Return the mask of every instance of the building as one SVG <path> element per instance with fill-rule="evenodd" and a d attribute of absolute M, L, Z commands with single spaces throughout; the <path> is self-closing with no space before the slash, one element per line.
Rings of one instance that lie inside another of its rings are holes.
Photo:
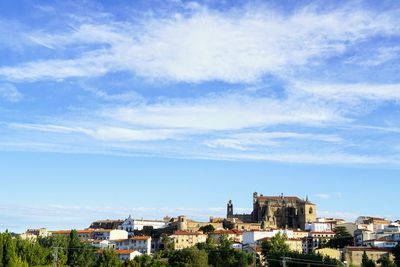
<path fill-rule="evenodd" d="M 124 220 L 110 220 L 106 219 L 108 220 L 100 220 L 92 222 L 90 226 L 88 227 L 91 229 L 118 229 L 118 226 L 124 222 Z"/>
<path fill-rule="evenodd" d="M 231 200 L 227 203 L 227 218 L 237 218 L 246 223 L 261 223 L 261 227 L 264 229 L 273 228 L 273 229 L 284 228 L 305 229 L 306 224 L 311 223 L 316 221 L 316 205 L 308 201 L 308 197 L 304 200 L 297 197 L 291 196 L 268 196 L 258 195 L 256 191 L 253 195 L 253 210 L 251 214 L 233 214 L 233 204 Z"/>
<path fill-rule="evenodd" d="M 385 236 L 387 237 L 376 238 L 378 239 L 367 240 L 363 242 L 363 246 L 371 247 L 375 248 L 379 248 L 392 249 L 396 247 L 398 243 L 398 241 L 393 239 L 391 236 Z"/>
<path fill-rule="evenodd" d="M 329 257 L 340 261 L 342 257 L 341 256 L 341 251 L 337 249 L 329 248 L 322 248 L 320 249 L 316 249 L 315 252 L 317 254 L 324 255 L 322 256 L 327 256 Z"/>
<path fill-rule="evenodd" d="M 145 254 L 150 255 L 151 251 L 151 247 L 152 239 L 150 236 L 135 236 L 125 239 L 114 240 L 113 243 L 114 244 L 116 249 L 125 250 L 135 250 L 140 252 L 141 253 Z"/>
<path fill-rule="evenodd" d="M 289 239 L 294 238 L 294 232 L 293 230 L 285 229 L 281 229 L 279 230 L 271 230 L 265 231 L 267 230 L 248 231 L 244 231 L 243 234 L 243 244 L 246 245 L 253 245 L 257 243 L 257 241 L 261 240 L 262 239 L 274 237 L 275 235 L 279 233 L 286 236 Z"/>
<path fill-rule="evenodd" d="M 343 251 L 344 261 L 349 265 L 357 266 L 361 266 L 363 254 L 365 252 L 369 259 L 376 261 L 377 261 L 383 257 L 389 257 L 392 261 L 393 259 L 393 255 L 389 249 L 372 248 L 364 247 L 345 247 Z"/>
<path fill-rule="evenodd" d="M 310 223 L 307 223 L 305 226 L 305 230 L 315 232 L 330 232 L 334 229 L 332 229 L 332 224 L 328 222 L 314 222 Z"/>
<path fill-rule="evenodd" d="M 174 249 L 178 250 L 195 246 L 197 244 L 206 242 L 207 236 L 208 235 L 201 233 L 203 232 L 195 232 L 179 231 L 175 231 L 174 235 L 170 235 L 170 239 L 171 239 L 174 245 Z"/>
<path fill-rule="evenodd" d="M 98 230 L 93 230 L 93 231 L 92 235 L 94 240 L 113 240 L 128 239 L 128 232 L 124 230 L 112 229 L 96 229 Z"/>
<path fill-rule="evenodd" d="M 119 260 L 123 261 L 127 261 L 132 260 L 136 257 L 141 255 L 143 254 L 138 251 L 132 250 L 114 250 L 119 259 Z M 98 249 L 96 253 L 96 258 L 98 258 L 104 251 L 104 249 Z"/>
<path fill-rule="evenodd" d="M 185 216 L 181 215 L 176 218 L 172 218 L 169 222 L 169 226 L 173 227 L 178 230 L 181 231 L 197 232 L 200 228 L 204 226 L 211 225 L 217 230 L 219 229 L 223 229 L 223 222 L 217 221 L 217 222 L 212 218 L 211 217 L 209 222 L 199 222 L 189 219 Z"/>
<path fill-rule="evenodd" d="M 294 252 L 302 253 L 303 251 L 303 241 L 302 239 L 294 238 L 288 238 L 285 242 L 288 246 L 291 251 L 296 251 Z M 271 239 L 270 237 L 266 237 L 261 239 L 256 242 L 258 246 L 259 245 L 262 245 L 262 242 L 267 241 Z"/>
<path fill-rule="evenodd" d="M 141 255 L 143 254 L 138 251 L 134 250 L 115 250 L 116 253 L 118 257 L 121 261 L 127 261 L 132 260 L 136 257 Z"/>
<path fill-rule="evenodd" d="M 133 219 L 130 214 L 129 217 L 122 222 L 118 227 L 118 229 L 127 231 L 130 237 L 134 234 L 134 231 L 140 231 L 147 227 L 154 229 L 158 229 L 166 227 L 166 223 L 165 221 L 155 220 Z"/>
<path fill-rule="evenodd" d="M 92 240 L 93 238 L 94 229 L 85 229 L 83 230 L 76 230 L 78 238 L 81 240 L 79 241 L 85 241 Z M 58 230 L 56 231 L 50 231 L 49 234 L 52 235 L 65 236 L 69 236 L 72 230 Z"/>
<path fill-rule="evenodd" d="M 226 236 L 228 240 L 238 243 L 242 243 L 243 239 L 243 232 L 238 230 L 217 230 L 213 232 L 208 235 L 216 240 L 216 242 L 220 242 L 221 236 Z"/>
<path fill-rule="evenodd" d="M 226 219 L 225 219 L 223 224 L 224 228 L 235 230 L 248 231 L 262 230 L 261 229 L 261 223 L 244 222 L 238 218 L 228 218 Z"/>
<path fill-rule="evenodd" d="M 27 229 L 24 233 L 20 235 L 21 239 L 24 239 L 35 240 L 39 237 L 46 237 L 50 235 L 46 228 L 40 228 L 38 229 Z"/>
<path fill-rule="evenodd" d="M 308 237 L 304 240 L 303 245 L 303 252 L 307 254 L 313 253 L 316 249 L 320 248 L 320 246 L 326 243 L 332 238 L 335 236 L 335 232 L 310 232 Z"/>

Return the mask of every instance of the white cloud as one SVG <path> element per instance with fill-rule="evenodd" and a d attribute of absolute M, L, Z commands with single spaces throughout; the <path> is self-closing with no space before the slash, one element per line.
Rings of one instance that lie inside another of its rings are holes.
<path fill-rule="evenodd" d="M 23 96 L 14 85 L 7 83 L 0 83 L 0 99 L 3 99 L 9 102 L 17 102 L 21 100 L 22 100 Z"/>
<path fill-rule="evenodd" d="M 399 101 L 400 99 L 400 84 L 370 84 L 366 83 L 344 84 L 327 83 L 305 82 L 298 82 L 293 85 L 295 90 L 301 91 L 313 96 L 338 101 L 342 101 L 346 102 L 363 99 L 377 101 L 388 101 L 392 100 Z"/>
<path fill-rule="evenodd" d="M 104 110 L 104 115 L 118 121 L 134 125 L 139 125 L 143 127 L 188 129 L 199 130 L 228 130 L 267 126 L 283 124 L 292 124 L 315 125 L 334 122 L 342 122 L 346 121 L 336 109 L 328 107 L 318 102 L 314 102 L 310 99 L 304 99 L 300 102 L 299 99 L 286 99 L 282 100 L 262 97 L 253 97 L 244 95 L 232 94 L 222 94 L 220 95 L 212 95 L 202 98 L 186 100 L 176 99 L 162 100 L 153 104 L 144 104 L 132 107 L 128 106 L 108 109 Z"/>
<path fill-rule="evenodd" d="M 294 67 L 308 64 L 315 59 L 325 58 L 344 51 L 346 47 L 372 36 L 399 34 L 399 22 L 396 10 L 388 11 L 382 14 L 363 10 L 359 7 L 349 6 L 327 12 L 322 12 L 311 7 L 307 7 L 287 15 L 262 6 L 250 6 L 244 9 L 225 12 L 210 11 L 205 8 L 198 8 L 189 14 L 175 14 L 160 18 L 143 17 L 140 23 L 112 23 L 84 24 L 76 26 L 71 33 L 31 33 L 29 36 L 32 41 L 47 47 L 57 49 L 61 47 L 70 48 L 78 44 L 87 44 L 87 51 L 73 59 L 64 60 L 58 59 L 33 61 L 17 66 L 0 67 L 0 75 L 10 80 L 26 80 L 63 79 L 71 77 L 87 77 L 103 75 L 109 72 L 127 70 L 145 78 L 177 81 L 198 82 L 213 80 L 218 80 L 235 83 L 240 82 L 251 83 L 257 81 L 266 73 L 285 74 Z M 102 44 L 101 48 L 91 48 L 90 44 Z"/>
<path fill-rule="evenodd" d="M 230 148 L 240 150 L 248 150 L 250 146 L 275 146 L 279 145 L 282 140 L 289 140 L 293 139 L 313 141 L 318 141 L 334 143 L 342 143 L 344 140 L 336 135 L 317 134 L 286 132 L 251 132 L 249 133 L 243 133 L 227 135 L 227 138 L 221 138 L 209 140 L 205 142 L 206 145 L 215 148 L 221 147 L 224 148 Z"/>

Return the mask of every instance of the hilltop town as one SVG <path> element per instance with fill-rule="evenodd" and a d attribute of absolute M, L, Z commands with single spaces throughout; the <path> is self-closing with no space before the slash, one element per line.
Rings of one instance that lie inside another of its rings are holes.
<path fill-rule="evenodd" d="M 387 219 L 368 216 L 361 216 L 351 223 L 339 218 L 318 218 L 317 205 L 307 198 L 303 199 L 295 196 L 265 196 L 253 193 L 253 211 L 249 214 L 238 214 L 234 213 L 233 201 L 229 200 L 227 204 L 227 213 L 225 218 L 216 218 L 210 217 L 208 221 L 203 222 L 192 220 L 184 215 L 175 217 L 165 217 L 159 220 L 136 219 L 130 215 L 125 219 L 110 219 L 94 221 L 85 229 L 67 230 L 29 229 L 24 233 L 20 235 L 21 239 L 36 243 L 39 238 L 62 237 L 68 238 L 72 233 L 76 234 L 80 242 L 86 244 L 94 249 L 97 259 L 106 251 L 112 250 L 121 262 L 133 261 L 137 257 L 145 255 L 152 257 L 161 251 L 170 250 L 177 251 L 198 248 L 212 241 L 217 248 L 223 242 L 228 242 L 231 249 L 251 255 L 252 263 L 258 266 L 271 265 L 268 258 L 268 244 L 272 245 L 279 239 L 283 240 L 287 249 L 296 255 L 319 255 L 326 258 L 333 259 L 339 264 L 350 266 L 365 266 L 366 263 L 383 265 L 382 259 L 392 263 L 396 262 L 400 239 L 400 221 L 391 221 Z M 297 259 L 280 257 L 280 264 L 290 262 L 294 263 Z M 321 261 L 321 264 L 329 265 Z"/>

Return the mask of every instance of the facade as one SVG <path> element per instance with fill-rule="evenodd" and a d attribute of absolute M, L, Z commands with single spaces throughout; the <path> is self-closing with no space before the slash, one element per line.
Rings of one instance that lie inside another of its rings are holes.
<path fill-rule="evenodd" d="M 132 260 L 137 256 L 139 256 L 143 254 L 138 251 L 134 250 L 115 250 L 116 254 L 117 254 L 119 259 L 122 261 L 127 261 Z"/>
<path fill-rule="evenodd" d="M 88 227 L 91 229 L 118 229 L 118 226 L 124 222 L 124 220 L 100 220 L 92 222 L 90 226 Z"/>
<path fill-rule="evenodd" d="M 78 237 L 80 240 L 81 241 L 85 241 L 92 240 L 93 238 L 93 232 L 96 230 L 90 229 L 85 229 L 83 230 L 76 230 Z M 49 233 L 50 235 L 54 235 L 69 236 L 72 230 L 59 230 L 57 231 L 50 231 Z"/>
<path fill-rule="evenodd" d="M 124 230 L 112 229 L 97 229 L 99 230 L 94 230 L 92 235 L 94 240 L 113 240 L 128 239 L 128 232 Z"/>
<path fill-rule="evenodd" d="M 200 227 L 211 225 L 217 230 L 219 229 L 223 229 L 223 222 L 217 221 L 217 222 L 212 218 L 211 217 L 209 222 L 199 222 L 192 220 L 189 219 L 185 216 L 181 215 L 176 218 L 172 218 L 169 223 L 169 225 L 180 231 L 184 231 L 195 232 L 199 231 Z"/>
<path fill-rule="evenodd" d="M 282 228 L 294 228 L 305 229 L 306 224 L 311 223 L 316 221 L 316 205 L 308 201 L 308 199 L 304 200 L 297 197 L 289 196 L 268 196 L 258 195 L 256 191 L 253 195 L 253 212 L 250 214 L 233 214 L 233 204 L 231 200 L 227 203 L 227 218 L 237 218 L 248 223 L 261 223 L 261 228 L 266 229 L 271 228 L 275 229 Z"/>
<path fill-rule="evenodd" d="M 129 217 L 118 226 L 118 229 L 127 231 L 130 237 L 131 236 L 133 235 L 135 230 L 137 231 L 141 231 L 145 227 L 150 227 L 154 229 L 158 229 L 166 227 L 166 223 L 165 221 L 153 220 L 133 219 L 130 214 Z"/>
<path fill-rule="evenodd" d="M 35 240 L 39 237 L 46 237 L 50 235 L 46 228 L 40 228 L 38 229 L 27 229 L 24 233 L 20 235 L 21 239 L 24 239 Z"/>
<path fill-rule="evenodd" d="M 217 230 L 212 233 L 209 234 L 209 236 L 214 238 L 217 242 L 220 242 L 220 239 L 222 235 L 226 236 L 228 240 L 239 243 L 242 243 L 243 239 L 243 232 L 238 230 Z"/>
<path fill-rule="evenodd" d="M 252 245 L 256 244 L 259 240 L 272 237 L 279 233 L 281 234 L 285 234 L 286 235 L 288 239 L 290 239 L 294 238 L 294 231 L 285 229 L 286 230 L 272 230 L 264 231 L 266 230 L 251 231 L 247 231 L 243 232 L 243 244 L 248 245 Z"/>
<path fill-rule="evenodd" d="M 316 248 L 315 253 L 318 254 L 325 256 L 329 256 L 329 257 L 337 260 L 341 260 L 341 254 L 340 250 L 331 248 L 320 248 L 322 249 L 317 249 Z"/>
<path fill-rule="evenodd" d="M 171 240 L 172 240 L 174 245 L 174 249 L 178 250 L 195 246 L 198 243 L 202 243 L 206 242 L 207 236 L 208 235 L 201 233 L 203 232 L 191 232 L 181 231 L 177 231 L 172 235 L 170 236 Z"/>
<path fill-rule="evenodd" d="M 393 255 L 390 250 L 386 249 L 373 248 L 361 247 L 345 247 L 343 253 L 345 262 L 349 265 L 351 264 L 357 266 L 361 266 L 363 254 L 366 253 L 369 259 L 376 261 L 385 256 L 388 256 L 392 261 L 393 259 Z"/>
<path fill-rule="evenodd" d="M 135 250 L 141 252 L 139 253 L 150 255 L 151 251 L 151 246 L 152 238 L 148 236 L 136 236 L 126 239 L 114 240 L 113 242 L 115 245 L 116 249 L 125 250 Z"/>
<path fill-rule="evenodd" d="M 310 232 L 308 237 L 304 240 L 303 247 L 303 252 L 308 254 L 312 253 L 322 245 L 327 242 L 336 235 L 335 234 L 334 232 Z"/>

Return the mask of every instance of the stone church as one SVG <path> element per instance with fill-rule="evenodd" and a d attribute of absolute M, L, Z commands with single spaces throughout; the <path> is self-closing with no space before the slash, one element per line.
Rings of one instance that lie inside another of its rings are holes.
<path fill-rule="evenodd" d="M 282 196 L 267 196 L 259 195 L 256 191 L 253 195 L 253 210 L 251 214 L 233 214 L 233 204 L 231 200 L 227 203 L 227 219 L 236 218 L 246 223 L 261 223 L 261 227 L 264 229 L 271 228 L 277 229 L 278 228 L 285 228 L 304 229 L 306 223 L 316 222 L 316 205 L 312 203 L 306 198 L 305 200 L 298 197 L 280 195 Z"/>

